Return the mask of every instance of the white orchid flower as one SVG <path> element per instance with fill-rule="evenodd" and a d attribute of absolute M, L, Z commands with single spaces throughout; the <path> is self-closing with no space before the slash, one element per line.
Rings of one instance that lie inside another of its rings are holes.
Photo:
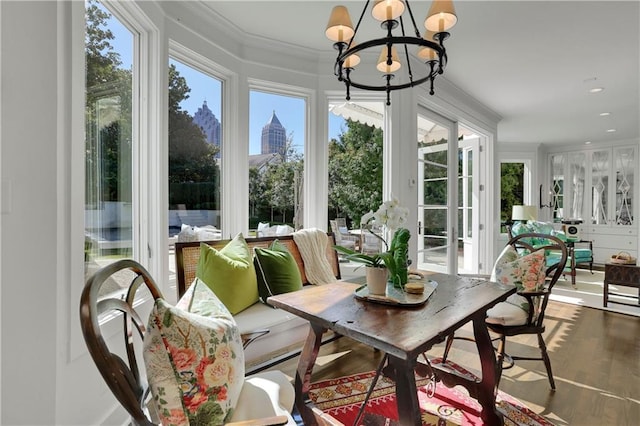
<path fill-rule="evenodd" d="M 374 213 L 371 209 L 370 211 L 361 217 L 361 222 L 360 220 L 361 225 L 365 225 L 375 218 L 374 215 Z"/>

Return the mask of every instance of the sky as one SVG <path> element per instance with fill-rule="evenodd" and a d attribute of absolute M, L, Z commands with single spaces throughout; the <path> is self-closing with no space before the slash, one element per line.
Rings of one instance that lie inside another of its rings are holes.
<path fill-rule="evenodd" d="M 262 129 L 269 120 L 274 112 L 285 129 L 287 136 L 292 136 L 294 149 L 300 153 L 304 152 L 305 118 L 304 109 L 305 101 L 301 98 L 273 94 L 254 90 L 250 92 L 250 100 L 249 123 L 250 154 L 260 154 Z M 221 119 L 221 93 L 222 87 L 220 81 L 170 58 L 170 63 L 175 64 L 180 75 L 184 77 L 190 89 L 189 98 L 181 102 L 180 107 L 193 116 L 206 100 L 208 107 L 220 121 Z M 116 38 L 110 42 L 116 52 L 120 54 L 123 68 L 131 69 L 133 40 L 130 32 L 113 16 L 109 21 L 108 26 Z M 329 116 L 329 139 L 338 137 L 344 126 L 344 119 L 328 112 Z"/>

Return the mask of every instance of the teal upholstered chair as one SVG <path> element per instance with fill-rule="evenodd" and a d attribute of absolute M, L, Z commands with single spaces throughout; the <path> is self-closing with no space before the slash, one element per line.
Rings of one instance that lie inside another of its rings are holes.
<path fill-rule="evenodd" d="M 576 265 L 589 263 L 590 272 L 593 273 L 593 253 L 591 241 L 583 241 L 567 238 L 564 232 L 554 229 L 553 224 L 546 222 L 529 221 L 525 222 L 516 222 L 511 228 L 511 233 L 513 237 L 525 233 L 535 233 L 552 235 L 557 237 L 567 245 L 568 253 L 567 261 L 564 270 L 565 278 L 567 273 L 571 276 L 572 286 L 576 287 L 575 279 L 576 273 Z M 548 266 L 556 264 L 559 260 L 559 253 L 549 253 L 546 261 Z M 539 241 L 527 241 L 534 247 L 545 242 Z"/>

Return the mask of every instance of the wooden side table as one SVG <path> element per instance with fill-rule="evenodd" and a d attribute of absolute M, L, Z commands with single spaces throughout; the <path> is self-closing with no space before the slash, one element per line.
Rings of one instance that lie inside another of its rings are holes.
<path fill-rule="evenodd" d="M 632 265 L 626 265 L 607 263 L 605 266 L 604 287 L 603 296 L 603 306 L 607 307 L 608 303 L 614 303 L 632 306 L 640 307 L 640 266 Z M 609 290 L 609 285 L 613 285 L 629 287 L 633 287 L 638 289 L 638 295 L 636 296 L 614 292 Z M 636 303 L 629 303 L 621 301 L 609 300 L 609 295 L 614 296 L 619 296 L 636 299 Z"/>

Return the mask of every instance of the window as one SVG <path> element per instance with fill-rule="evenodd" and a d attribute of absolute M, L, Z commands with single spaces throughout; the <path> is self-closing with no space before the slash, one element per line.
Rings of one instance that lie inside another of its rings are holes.
<path fill-rule="evenodd" d="M 278 94 L 257 90 L 250 90 L 249 133 L 249 230 L 256 230 L 260 223 L 269 224 L 269 229 L 259 236 L 267 236 L 271 231 L 276 232 L 275 225 L 287 225 L 278 229 L 281 235 L 303 227 L 302 218 L 304 155 L 304 149 L 306 130 L 306 99 L 300 97 Z M 258 236 L 256 231 L 250 231 L 250 236 Z"/>
<path fill-rule="evenodd" d="M 185 239 L 199 239 L 208 240 L 221 238 L 220 226 L 221 222 L 221 181 L 222 115 L 222 85 L 221 81 L 175 59 L 171 59 L 169 65 L 169 95 L 168 128 L 169 162 L 168 167 L 169 187 L 169 237 L 174 237 L 182 231 Z"/>
<path fill-rule="evenodd" d="M 125 257 L 133 257 L 137 233 L 135 229 L 133 196 L 136 179 L 133 173 L 133 160 L 136 143 L 134 116 L 133 88 L 137 79 L 132 53 L 135 39 L 134 34 L 98 2 L 88 1 L 85 10 L 86 29 L 85 38 L 86 84 L 86 135 L 85 160 L 86 164 L 85 207 L 85 272 L 87 276 L 108 262 Z"/>

